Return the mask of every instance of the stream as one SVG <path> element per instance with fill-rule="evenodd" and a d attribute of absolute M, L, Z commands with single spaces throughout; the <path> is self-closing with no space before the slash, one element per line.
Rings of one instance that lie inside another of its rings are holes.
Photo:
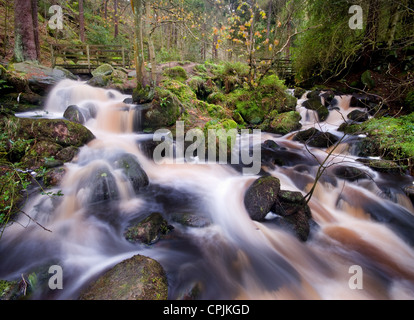
<path fill-rule="evenodd" d="M 237 166 L 210 163 L 156 164 L 144 152 L 146 142 L 152 141 L 153 135 L 136 132 L 140 119 L 134 108 L 123 102 L 128 96 L 115 91 L 91 87 L 81 82 L 64 80 L 51 91 L 43 109 L 35 112 L 16 115 L 22 117 L 61 118 L 67 106 L 74 104 L 97 113 L 84 124 L 97 138 L 83 147 L 72 162 L 65 165 L 67 172 L 61 184 L 51 191 L 57 193 L 60 189 L 62 197 L 33 194 L 23 210 L 51 232 L 47 232 L 21 214 L 19 221 L 6 228 L 0 243 L 0 279 L 14 280 L 35 270 L 53 265 L 61 265 L 63 272 L 63 290 L 50 290 L 47 286 L 36 291 L 31 299 L 78 299 L 80 292 L 93 280 L 116 264 L 137 254 L 148 256 L 160 262 L 167 274 L 169 286 L 168 299 L 180 299 L 196 285 L 201 289 L 198 299 L 255 299 L 320 299 L 324 300 L 371 299 L 414 299 L 414 206 L 401 189 L 414 183 L 412 176 L 377 172 L 357 161 L 355 142 L 358 137 L 348 137 L 330 154 L 329 167 L 320 180 L 309 204 L 313 220 L 309 238 L 305 243 L 277 225 L 275 215 L 269 213 L 265 222 L 257 222 L 250 219 L 243 202 L 246 190 L 259 176 L 242 174 Z M 282 190 L 300 191 L 305 196 L 312 187 L 320 162 L 327 158 L 329 150 L 309 147 L 293 139 L 294 132 L 284 136 L 261 132 L 260 141 L 272 140 L 282 147 L 286 160 L 284 166 L 262 167 L 264 171 L 280 179 Z M 129 243 L 122 234 L 131 221 L 150 212 L 160 212 L 175 229 L 167 237 L 152 245 Z M 318 122 L 315 112 L 302 107 L 303 98 L 298 100 L 297 110 L 302 116 L 302 130 L 316 126 L 319 130 L 328 131 L 340 138 L 344 134 L 336 130 L 351 110 L 349 96 L 337 96 L 337 108 L 333 109 L 325 122 Z M 101 167 L 107 168 L 114 176 L 119 195 L 112 200 L 92 205 L 86 205 L 95 189 L 87 183 L 89 173 Z M 133 154 L 149 177 L 149 186 L 136 193 L 121 171 L 111 167 L 110 162 L 116 154 Z M 336 167 L 345 164 L 363 170 L 369 178 L 351 181 L 340 178 L 333 172 Z M 189 227 L 173 221 L 170 216 L 182 213 L 195 214 L 212 222 L 202 227 Z M 361 270 L 360 287 L 353 287 L 354 270 Z"/>

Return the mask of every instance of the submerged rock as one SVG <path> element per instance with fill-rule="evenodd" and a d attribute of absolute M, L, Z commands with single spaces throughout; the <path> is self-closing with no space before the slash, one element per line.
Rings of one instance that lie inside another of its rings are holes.
<path fill-rule="evenodd" d="M 88 196 L 86 200 L 88 204 L 93 204 L 109 200 L 115 200 L 119 199 L 119 192 L 115 178 L 108 168 L 105 166 L 100 166 L 100 167 L 91 172 L 89 176 L 85 177 L 83 181 L 80 182 L 79 189 L 82 188 L 88 190 Z"/>
<path fill-rule="evenodd" d="M 125 175 L 130 181 L 135 192 L 138 192 L 142 188 L 149 184 L 149 179 L 146 173 L 142 168 L 137 159 L 134 155 L 130 154 L 122 154 L 114 160 L 113 164 L 114 168 L 118 169 L 122 169 L 122 170 Z"/>
<path fill-rule="evenodd" d="M 369 179 L 369 175 L 364 171 L 355 167 L 349 166 L 337 166 L 333 171 L 333 172 L 336 176 L 340 178 L 351 182 L 360 180 Z"/>
<path fill-rule="evenodd" d="M 183 212 L 185 213 L 175 213 L 171 216 L 172 220 L 185 226 L 200 228 L 209 226 L 212 222 L 210 218 L 198 214 L 192 213 L 187 213 Z"/>
<path fill-rule="evenodd" d="M 302 106 L 308 109 L 316 111 L 321 122 L 325 121 L 328 117 L 329 115 L 329 111 L 327 107 L 322 104 L 321 97 L 318 96 L 305 101 L 302 104 Z"/>
<path fill-rule="evenodd" d="M 156 212 L 151 214 L 143 220 L 137 223 L 133 223 L 124 233 L 125 238 L 129 241 L 134 243 L 136 242 L 140 242 L 148 245 L 153 244 L 159 240 L 161 236 L 167 234 L 172 228 L 160 213 Z"/>
<path fill-rule="evenodd" d="M 140 255 L 136 255 L 131 258 L 121 262 L 108 271 L 94 282 L 80 294 L 79 300 L 166 300 L 168 297 L 168 283 L 165 271 L 161 265 L 156 260 Z"/>
<path fill-rule="evenodd" d="M 368 120 L 369 118 L 369 114 L 366 112 L 361 111 L 357 110 L 355 110 L 351 112 L 347 115 L 348 120 L 349 119 L 358 122 L 363 122 Z"/>
<path fill-rule="evenodd" d="M 277 198 L 277 196 L 280 190 L 280 180 L 272 176 L 265 176 L 257 179 L 248 189 L 245 194 L 244 201 L 245 206 L 252 220 L 263 221 L 267 215 L 270 211 Z"/>

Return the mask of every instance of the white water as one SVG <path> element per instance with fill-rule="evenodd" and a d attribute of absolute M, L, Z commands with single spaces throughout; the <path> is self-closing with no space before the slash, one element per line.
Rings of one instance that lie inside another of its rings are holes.
<path fill-rule="evenodd" d="M 333 154 L 331 164 L 345 162 L 366 171 L 372 179 L 350 182 L 334 177 L 330 169 L 319 183 L 310 203 L 313 218 L 316 223 L 307 242 L 301 242 L 293 235 L 279 228 L 271 219 L 264 222 L 251 221 L 243 203 L 244 193 L 257 176 L 244 176 L 230 166 L 211 164 L 156 165 L 143 154 L 140 142 L 149 139 L 147 135 L 131 133 L 131 128 L 121 115 L 125 96 L 65 80 L 49 95 L 46 110 L 62 115 L 66 107 L 72 104 L 93 103 L 98 109 L 98 116 L 84 124 L 98 137 L 82 149 L 74 161 L 66 165 L 67 173 L 60 186 L 54 191 L 61 190 L 65 197 L 53 198 L 39 195 L 31 200 L 23 210 L 53 233 L 43 230 L 22 215 L 20 221 L 7 228 L 0 242 L 0 279 L 17 280 L 22 273 L 30 273 L 38 267 L 60 264 L 64 271 L 64 289 L 52 291 L 44 288 L 34 299 L 77 299 L 80 290 L 99 274 L 119 262 L 136 254 L 146 255 L 160 262 L 168 273 L 170 299 L 178 299 L 197 283 L 201 288 L 201 299 L 414 299 L 414 249 L 407 238 L 401 235 L 414 234 L 414 210 L 410 201 L 400 190 L 401 185 L 412 183 L 412 178 L 379 174 L 356 162 L 345 143 L 340 154 Z M 262 141 L 271 139 L 302 160 L 286 159 L 297 162 L 287 166 L 263 169 L 281 180 L 282 189 L 307 193 L 312 186 L 317 168 L 314 158 L 321 160 L 327 156 L 326 150 L 310 149 L 313 156 L 299 143 L 291 140 L 291 134 L 285 137 L 262 133 Z M 151 246 L 132 244 L 124 239 L 123 231 L 132 219 L 156 211 L 161 212 L 175 228 L 170 237 Z M 99 206 L 87 206 L 87 198 L 94 190 L 82 183 L 94 169 L 103 166 L 113 171 L 121 198 Z M 136 194 L 119 171 L 111 169 L 108 160 L 112 155 L 123 152 L 133 154 L 138 158 L 150 181 L 148 188 Z M 303 118 L 303 129 L 317 124 L 319 129 L 341 135 L 336 129 L 348 112 L 349 97 L 338 97 L 340 110 L 332 112 L 325 123 L 317 123 L 312 115 L 306 117 L 307 110 L 297 107 Z M 210 226 L 202 228 L 185 227 L 170 220 L 171 214 L 187 212 L 208 216 L 213 222 Z M 351 289 L 349 268 L 356 265 L 363 269 L 363 289 Z M 389 190 L 394 198 L 384 197 L 385 190 Z"/>

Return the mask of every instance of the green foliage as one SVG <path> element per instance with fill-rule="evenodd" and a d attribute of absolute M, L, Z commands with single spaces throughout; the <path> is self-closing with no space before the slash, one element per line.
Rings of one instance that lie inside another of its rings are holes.
<path fill-rule="evenodd" d="M 398 161 L 402 163 L 408 163 L 409 159 L 414 160 L 414 112 L 409 115 L 397 118 L 385 117 L 377 119 L 373 118 L 361 124 L 348 126 L 345 132 L 350 133 L 364 133 L 368 135 L 371 143 L 377 145 L 378 150 L 378 154 L 389 160 Z"/>

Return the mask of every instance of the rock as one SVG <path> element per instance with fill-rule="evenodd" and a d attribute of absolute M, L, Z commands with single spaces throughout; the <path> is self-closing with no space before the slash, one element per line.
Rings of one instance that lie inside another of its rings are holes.
<path fill-rule="evenodd" d="M 130 154 L 123 154 L 112 160 L 113 161 L 113 165 L 115 169 L 121 169 L 125 175 L 131 183 L 135 192 L 139 192 L 139 190 L 149 184 L 149 179 L 146 173 L 142 168 L 138 160 L 134 155 Z"/>
<path fill-rule="evenodd" d="M 56 156 L 55 156 L 57 160 L 60 160 L 64 162 L 64 163 L 72 161 L 74 157 L 75 157 L 79 150 L 78 148 L 73 146 L 69 146 L 69 147 L 64 148 L 57 152 Z"/>
<path fill-rule="evenodd" d="M 384 173 L 384 172 L 393 173 L 399 173 L 403 172 L 402 168 L 396 163 L 392 161 L 379 159 L 363 159 L 361 158 L 356 160 L 357 161 L 363 163 L 367 166 L 376 171 Z"/>
<path fill-rule="evenodd" d="M 46 187 L 54 186 L 58 186 L 60 184 L 64 177 L 66 173 L 66 172 L 65 168 L 61 167 L 57 167 L 59 168 L 54 168 L 52 169 L 47 171 L 43 179 L 44 183 Z"/>
<path fill-rule="evenodd" d="M 257 179 L 247 190 L 244 197 L 244 203 L 247 211 L 252 219 L 258 221 L 263 221 L 266 215 L 270 212 L 280 190 L 280 180 L 272 176 L 265 176 Z"/>
<path fill-rule="evenodd" d="M 149 129 L 153 131 L 169 127 L 175 124 L 182 112 L 183 106 L 176 96 L 169 91 L 158 88 L 157 87 L 156 92 L 154 99 L 150 105 L 143 112 L 143 129 Z"/>
<path fill-rule="evenodd" d="M 75 122 L 80 124 L 84 124 L 87 120 L 85 115 L 84 114 L 85 110 L 80 110 L 82 109 L 75 105 L 70 105 L 72 106 L 68 106 L 63 115 L 64 118 L 72 122 Z"/>
<path fill-rule="evenodd" d="M 300 88 L 301 87 L 296 87 L 294 90 L 294 95 L 297 99 L 301 99 L 304 94 L 306 93 L 306 89 Z"/>
<path fill-rule="evenodd" d="M 358 122 L 363 122 L 368 120 L 369 118 L 369 114 L 366 112 L 361 111 L 357 110 L 354 110 L 348 114 L 347 117 L 349 119 Z"/>
<path fill-rule="evenodd" d="M 271 209 L 272 212 L 279 215 L 284 217 L 292 215 L 298 213 L 299 211 L 303 211 L 309 219 L 311 217 L 309 208 L 306 204 L 305 198 L 303 196 L 301 192 L 289 191 L 284 190 L 280 190 L 277 196 L 277 200 L 276 200 Z"/>
<path fill-rule="evenodd" d="M 327 148 L 331 146 L 337 142 L 338 138 L 332 134 L 328 132 L 322 132 L 318 130 L 315 128 L 312 128 L 302 131 L 299 132 L 295 135 L 294 140 L 299 142 L 304 143 L 312 147 L 323 148 Z"/>
<path fill-rule="evenodd" d="M 319 90 L 315 90 L 311 91 L 308 93 L 306 97 L 308 98 L 306 99 L 318 99 L 320 97 L 321 91 Z"/>
<path fill-rule="evenodd" d="M 404 189 L 405 194 L 409 197 L 413 204 L 414 204 L 414 185 L 410 185 L 412 186 L 406 186 Z"/>
<path fill-rule="evenodd" d="M 131 258 L 123 261 L 116 265 L 100 277 L 81 293 L 79 299 L 82 300 L 166 300 L 168 297 L 168 281 L 163 267 L 156 261 L 146 256 L 136 255 Z"/>
<path fill-rule="evenodd" d="M 76 147 L 80 147 L 95 139 L 95 137 L 90 130 L 79 124 L 71 122 L 67 120 L 55 119 L 31 119 L 25 118 L 9 117 L 8 121 L 13 124 L 13 131 L 11 134 L 13 138 L 45 140 L 51 140 L 63 147 L 73 146 Z"/>
<path fill-rule="evenodd" d="M 111 65 L 107 64 L 103 64 L 91 72 L 93 77 L 95 77 L 102 76 L 102 77 L 110 75 L 114 72 L 114 68 Z"/>
<path fill-rule="evenodd" d="M 337 177 L 351 182 L 360 180 L 369 179 L 369 175 L 364 171 L 355 167 L 349 166 L 339 166 L 335 168 L 334 168 L 333 172 L 336 177 L 337 175 Z"/>
<path fill-rule="evenodd" d="M 365 86 L 369 89 L 373 89 L 374 88 L 376 84 L 374 79 L 372 78 L 372 74 L 370 70 L 366 70 L 361 76 L 361 81 L 364 85 Z"/>
<path fill-rule="evenodd" d="M 105 87 L 109 84 L 110 80 L 110 76 L 96 75 L 98 76 L 93 76 L 92 78 L 87 81 L 87 84 L 94 87 L 104 88 Z"/>
<path fill-rule="evenodd" d="M 287 112 L 278 115 L 274 117 L 276 118 L 271 119 L 269 125 L 265 130 L 266 131 L 271 133 L 285 135 L 289 133 L 300 129 L 302 125 L 300 124 L 301 117 L 299 113 L 295 111 Z"/>
<path fill-rule="evenodd" d="M 115 178 L 108 168 L 103 165 L 94 170 L 79 183 L 78 190 L 83 189 L 86 191 L 85 204 L 94 204 L 99 203 L 110 200 L 115 200 L 119 199 L 119 191 L 116 182 Z"/>
<path fill-rule="evenodd" d="M 209 226 L 212 222 L 210 218 L 198 214 L 192 213 L 187 213 L 183 212 L 185 213 L 175 213 L 171 215 L 172 220 L 185 226 L 193 227 L 197 228 L 201 228 Z"/>
<path fill-rule="evenodd" d="M 323 105 L 321 101 L 321 97 L 318 96 L 317 98 L 312 98 L 303 102 L 302 106 L 308 109 L 316 111 L 318 115 L 319 121 L 323 122 L 327 119 L 329 115 L 329 111 L 326 106 Z"/>
<path fill-rule="evenodd" d="M 301 241 L 307 241 L 310 231 L 310 219 L 312 218 L 311 211 L 304 197 L 301 192 L 281 190 L 280 191 L 274 204 L 271 209 L 272 212 L 280 216 L 275 222 L 281 227 L 294 232 Z"/>
<path fill-rule="evenodd" d="M 62 150 L 62 146 L 61 146 L 53 141 L 49 140 L 40 140 L 31 147 L 25 154 L 21 161 L 27 168 L 34 169 L 40 168 L 41 166 L 50 167 L 48 168 L 59 166 L 63 164 L 60 160 L 57 164 L 55 157 L 60 150 Z"/>
<path fill-rule="evenodd" d="M 3 300 L 18 300 L 24 297 L 24 288 L 22 287 L 18 281 L 12 281 L 0 280 L 0 301 Z"/>
<path fill-rule="evenodd" d="M 156 212 L 151 214 L 143 220 L 139 222 L 133 222 L 127 229 L 124 233 L 124 237 L 129 241 L 133 243 L 138 242 L 143 243 L 149 245 L 156 243 L 161 237 L 163 235 L 167 234 L 173 227 L 169 226 L 167 221 L 163 217 L 160 213 Z"/>
<path fill-rule="evenodd" d="M 37 64 L 33 62 L 25 61 L 27 62 L 16 63 L 11 66 L 11 69 L 18 73 L 22 74 L 22 77 L 28 81 L 28 84 L 31 91 L 41 95 L 45 95 L 52 87 L 62 80 L 68 78 L 65 72 L 56 68 L 54 69 L 44 66 Z"/>

